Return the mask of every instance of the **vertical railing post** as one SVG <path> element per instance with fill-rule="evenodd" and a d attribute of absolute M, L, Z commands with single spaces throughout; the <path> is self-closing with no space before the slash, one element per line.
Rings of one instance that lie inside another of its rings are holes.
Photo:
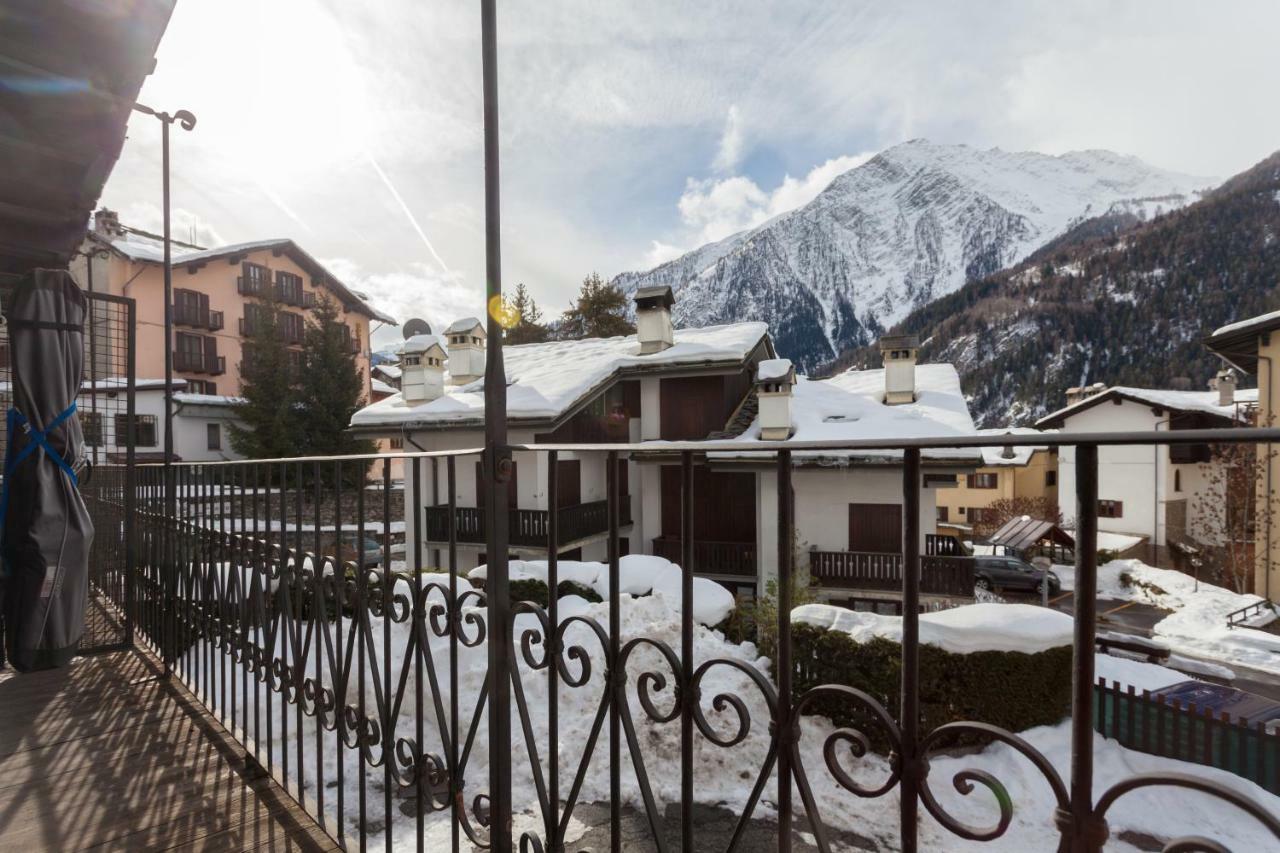
<path fill-rule="evenodd" d="M 1071 815 L 1057 814 L 1059 828 L 1064 832 L 1064 849 L 1077 853 L 1101 850 L 1108 833 L 1105 821 L 1096 817 L 1093 811 L 1093 706 L 1095 671 L 1094 665 L 1096 626 L 1098 454 L 1097 445 L 1079 445 L 1076 451 L 1076 519 L 1074 612 L 1075 616 L 1072 707 L 1072 742 L 1070 795 Z"/>
<path fill-rule="evenodd" d="M 694 538 L 692 503 L 694 470 L 691 451 L 683 451 L 681 455 L 681 557 L 682 577 L 681 600 L 681 683 L 681 825 L 682 851 L 694 850 L 693 815 L 693 757 L 694 703 L 698 701 L 693 686 L 694 663 L 693 614 Z"/>
<path fill-rule="evenodd" d="M 549 635 L 544 640 L 548 664 L 548 814 L 546 818 L 546 844 L 551 853 L 561 853 L 563 846 L 559 839 L 560 803 L 558 692 L 559 688 L 558 662 L 560 654 L 558 635 L 559 617 L 557 588 L 558 584 L 559 513 L 558 452 L 553 450 L 547 453 L 548 476 L 547 483 L 547 542 L 548 564 L 547 574 Z"/>
<path fill-rule="evenodd" d="M 919 604 L 920 582 L 920 452 L 918 448 L 906 448 L 903 460 L 903 510 L 902 611 L 902 667 L 900 705 L 901 756 L 902 770 L 900 785 L 900 823 L 902 853 L 914 853 L 917 849 L 917 826 L 919 791 L 923 767 L 918 747 L 919 728 Z"/>
<path fill-rule="evenodd" d="M 507 445 L 506 380 L 502 349 L 503 329 L 498 320 L 503 313 L 501 272 L 498 95 L 495 0 L 481 0 L 485 205 L 487 356 L 484 386 L 485 408 L 485 456 L 483 468 L 487 479 L 486 517 L 488 574 L 486 578 L 489 680 L 489 805 L 491 853 L 508 853 L 512 850 L 511 757 L 511 626 L 509 594 L 507 484 L 512 463 Z"/>
<path fill-rule="evenodd" d="M 124 521 L 126 578 L 125 583 L 125 620 L 126 640 L 131 646 L 134 641 L 134 627 L 138 614 L 138 604 L 136 596 L 135 575 L 137 567 L 136 520 L 136 491 L 138 482 L 136 465 L 134 421 L 135 416 L 136 366 L 136 302 L 131 298 L 126 304 L 126 453 L 124 479 Z M 105 438 L 105 424 L 100 427 Z"/>
<path fill-rule="evenodd" d="M 608 519 L 609 613 L 609 678 L 611 695 L 609 705 L 609 749 L 611 850 L 615 853 L 622 851 L 621 800 L 621 703 L 625 702 L 625 674 L 620 665 L 620 613 L 618 525 L 618 456 L 616 451 L 610 451 L 607 455 L 606 479 Z"/>
<path fill-rule="evenodd" d="M 777 639 L 776 666 L 778 690 L 777 753 L 778 795 L 778 850 L 782 853 L 792 850 L 792 750 L 799 728 L 792 719 L 792 666 L 791 620 L 794 546 L 794 505 L 792 485 L 792 463 L 790 450 L 780 450 L 777 457 L 777 508 L 778 513 L 777 572 Z"/>

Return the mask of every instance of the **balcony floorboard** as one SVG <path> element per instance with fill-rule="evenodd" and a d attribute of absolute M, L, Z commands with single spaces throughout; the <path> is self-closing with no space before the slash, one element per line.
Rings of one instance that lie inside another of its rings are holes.
<path fill-rule="evenodd" d="M 24 675 L 0 672 L 0 850 L 272 850 L 325 851 L 339 849 L 302 808 L 269 778 L 244 769 L 240 751 L 215 719 L 202 709 L 179 682 L 163 680 L 158 662 L 143 652 L 127 650 L 76 659 L 68 668 Z"/>

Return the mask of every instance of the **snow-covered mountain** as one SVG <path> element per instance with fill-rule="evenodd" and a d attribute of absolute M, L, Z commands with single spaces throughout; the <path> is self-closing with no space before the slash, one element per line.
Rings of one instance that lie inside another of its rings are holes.
<path fill-rule="evenodd" d="M 626 293 L 649 284 L 670 284 L 676 292 L 675 322 L 685 326 L 761 319 L 769 323 L 780 351 L 811 371 L 849 348 L 866 344 L 912 310 L 1015 263 L 1085 219 L 1116 211 L 1147 217 L 1191 203 L 1217 181 L 1154 168 L 1136 158 L 1096 149 L 1053 156 L 1030 152 L 1013 153 L 914 140 L 889 149 L 840 176 L 808 204 L 754 228 L 699 248 L 650 271 L 624 273 L 613 279 Z"/>

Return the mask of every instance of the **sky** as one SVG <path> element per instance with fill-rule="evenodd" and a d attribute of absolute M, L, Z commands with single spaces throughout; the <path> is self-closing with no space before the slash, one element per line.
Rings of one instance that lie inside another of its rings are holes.
<path fill-rule="evenodd" d="M 808 202 L 836 175 L 909 138 L 1050 153 L 1101 147 L 1138 156 L 1157 166 L 1202 176 L 1231 176 L 1280 148 L 1279 63 L 1280 5 L 1272 0 L 1010 0 L 1006 2 L 673 0 L 503 0 L 498 16 L 504 286 L 525 283 L 548 317 L 566 308 L 584 276 L 644 269 Z M 469 0 L 179 0 L 139 100 L 159 110 L 191 109 L 199 120 L 193 132 L 172 131 L 174 234 L 207 245 L 290 236 L 341 279 L 402 320 L 421 315 L 435 326 L 484 309 L 484 234 L 479 11 Z M 128 224 L 157 231 L 160 223 L 159 128 L 154 119 L 135 114 L 123 152 L 102 198 Z M 383 329 L 374 342 L 397 340 L 398 330 Z"/>

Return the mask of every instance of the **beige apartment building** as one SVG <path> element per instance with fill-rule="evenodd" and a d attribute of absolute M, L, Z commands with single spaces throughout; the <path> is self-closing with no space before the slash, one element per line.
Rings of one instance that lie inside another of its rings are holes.
<path fill-rule="evenodd" d="M 135 299 L 137 308 L 137 377 L 163 379 L 165 347 L 172 349 L 174 377 L 186 380 L 189 394 L 235 397 L 240 393 L 240 367 L 244 354 L 244 340 L 259 314 L 258 298 L 272 288 L 283 311 L 281 333 L 300 362 L 302 355 L 301 344 L 307 318 L 323 294 L 337 304 L 366 387 L 366 400 L 371 398 L 369 333 L 381 323 L 395 324 L 394 319 L 375 310 L 362 295 L 348 288 L 291 239 L 272 239 L 208 249 L 174 241 L 172 245 L 173 340 L 164 340 L 163 244 L 153 236 L 122 225 L 113 211 L 97 210 L 85 249 L 104 248 L 106 257 L 77 258 L 71 270 L 83 287 Z M 104 364 L 114 342 L 105 336 L 101 342 Z"/>
<path fill-rule="evenodd" d="M 966 538 L 970 538 L 974 526 L 990 521 L 991 507 L 997 500 L 1019 498 L 1043 498 L 1056 503 L 1058 494 L 1057 485 L 1058 457 L 1056 450 L 1045 446 L 1008 447 L 997 444 L 983 449 L 983 466 L 972 473 L 958 475 L 954 487 L 937 489 L 938 526 L 940 531 Z M 1037 434 L 1037 429 L 1009 428 L 978 431 L 998 441 L 999 436 Z"/>

